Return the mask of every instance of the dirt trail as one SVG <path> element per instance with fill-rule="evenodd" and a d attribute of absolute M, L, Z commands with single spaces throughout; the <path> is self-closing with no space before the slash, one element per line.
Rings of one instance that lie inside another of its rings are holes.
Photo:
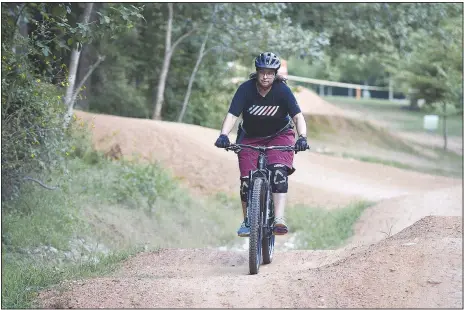
<path fill-rule="evenodd" d="M 107 115 L 98 115 L 77 111 L 77 115 L 94 124 L 94 144 L 97 149 L 107 152 L 113 146 L 118 145 L 124 155 L 139 154 L 146 160 L 155 159 L 171 170 L 186 186 L 202 194 L 208 195 L 212 192 L 221 191 L 232 194 L 237 194 L 240 182 L 236 154 L 213 147 L 219 131 L 194 125 L 148 120 L 127 118 Z M 340 207 L 358 199 L 378 200 L 436 188 L 453 186 L 459 184 L 460 180 L 405 171 L 397 168 L 326 156 L 309 152 L 295 155 L 295 166 L 297 170 L 290 178 L 289 200 L 293 203 L 301 203 L 326 207 Z"/>
<path fill-rule="evenodd" d="M 363 214 L 355 228 L 356 233 L 347 247 L 334 250 L 316 251 L 276 251 L 273 264 L 262 266 L 258 275 L 249 276 L 247 251 L 228 251 L 197 249 L 165 249 L 155 253 L 142 253 L 125 262 L 122 268 L 111 276 L 67 283 L 64 291 L 46 290 L 39 296 L 45 307 L 94 308 L 217 307 L 279 307 L 309 308 L 324 307 L 370 307 L 462 307 L 462 180 L 405 171 L 392 167 L 309 153 L 296 155 L 296 172 L 291 178 L 289 198 L 292 203 L 299 202 L 331 208 L 345 205 L 353 200 L 367 199 L 378 203 Z M 77 112 L 77 116 L 94 122 L 94 143 L 96 148 L 105 151 L 118 144 L 126 156 L 138 151 L 146 160 L 152 155 L 183 181 L 185 185 L 205 195 L 215 189 L 237 195 L 238 181 L 238 169 L 235 155 L 213 147 L 218 131 L 197 126 Z M 303 104 L 318 106 L 319 112 L 337 113 L 341 111 L 328 106 L 316 96 L 311 101 L 303 100 Z M 110 139 L 106 139 L 116 128 L 120 131 Z"/>
<path fill-rule="evenodd" d="M 224 252 L 200 249 L 192 250 L 168 249 L 153 253 L 143 253 L 126 262 L 117 274 L 107 277 L 69 283 L 69 290 L 58 296 L 52 291 L 43 292 L 42 298 L 46 301 L 45 307 L 98 308 L 127 308 L 131 307 L 146 308 L 226 307 L 243 308 L 263 307 L 268 308 L 281 308 L 285 307 L 302 308 L 330 307 L 351 308 L 367 307 L 371 308 L 386 307 L 462 307 L 462 254 L 462 230 L 461 217 L 427 217 L 394 237 L 377 244 L 356 249 L 344 250 L 344 256 L 337 255 L 336 251 L 294 251 L 276 254 L 273 263 L 261 267 L 259 275 L 249 276 L 246 252 Z"/>

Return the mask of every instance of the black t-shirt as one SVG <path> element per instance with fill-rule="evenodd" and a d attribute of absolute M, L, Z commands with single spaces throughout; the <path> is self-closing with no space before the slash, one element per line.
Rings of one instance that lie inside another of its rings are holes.
<path fill-rule="evenodd" d="M 249 137 L 263 137 L 272 135 L 284 128 L 295 115 L 301 112 L 295 97 L 288 86 L 283 82 L 275 81 L 271 89 L 264 98 L 258 92 L 255 79 L 250 79 L 240 85 L 235 94 L 230 105 L 229 112 L 235 116 L 240 116 L 243 112 L 243 120 L 242 127 Z"/>

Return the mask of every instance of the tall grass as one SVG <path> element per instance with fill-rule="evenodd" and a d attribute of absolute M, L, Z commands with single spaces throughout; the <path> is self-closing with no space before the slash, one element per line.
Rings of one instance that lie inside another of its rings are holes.
<path fill-rule="evenodd" d="M 100 154 L 90 151 L 86 151 L 69 160 L 67 165 L 69 179 L 59 181 L 60 188 L 51 192 L 33 183 L 23 186 L 18 199 L 4 203 L 2 209 L 2 308 L 27 308 L 33 306 L 34 298 L 39 290 L 67 279 L 99 274 L 113 270 L 114 264 L 140 249 L 155 250 L 161 247 L 203 247 L 224 245 L 236 240 L 235 230 L 240 220 L 240 199 L 233 200 L 224 196 L 220 199 L 195 199 L 165 170 L 156 163 L 148 164 L 132 161 L 109 161 Z M 86 248 L 76 248 L 74 240 L 81 240 Z M 47 180 L 56 180 L 52 174 Z M 74 253 L 73 259 L 68 258 L 70 253 Z"/>
<path fill-rule="evenodd" d="M 16 255 L 12 255 L 2 252 L 2 308 L 33 308 L 41 306 L 35 301 L 39 291 L 46 288 L 70 279 L 79 279 L 93 276 L 104 275 L 117 269 L 122 261 L 134 254 L 138 250 L 134 248 L 122 250 L 103 257 L 99 262 L 85 262 L 77 264 L 69 264 L 58 266 L 49 262 L 32 259 L 26 259 Z"/>

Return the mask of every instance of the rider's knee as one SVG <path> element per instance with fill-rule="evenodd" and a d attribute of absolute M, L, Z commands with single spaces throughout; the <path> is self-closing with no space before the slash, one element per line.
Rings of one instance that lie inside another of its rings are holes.
<path fill-rule="evenodd" d="M 273 164 L 268 166 L 268 169 L 272 171 L 271 176 L 271 188 L 273 193 L 287 193 L 288 191 L 288 169 L 285 165 L 281 164 Z"/>
<path fill-rule="evenodd" d="M 240 180 L 241 180 L 240 193 L 241 201 L 243 202 L 247 202 L 248 197 L 249 181 L 249 177 L 247 176 L 245 177 L 241 177 Z"/>

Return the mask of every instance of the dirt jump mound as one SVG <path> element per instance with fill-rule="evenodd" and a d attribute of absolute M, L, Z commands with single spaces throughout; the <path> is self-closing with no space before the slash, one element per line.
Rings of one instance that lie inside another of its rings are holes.
<path fill-rule="evenodd" d="M 272 264 L 263 266 L 260 274 L 251 276 L 247 274 L 248 263 L 246 253 L 229 251 L 168 249 L 152 253 L 142 253 L 131 259 L 114 276 L 79 282 L 70 283 L 67 291 L 59 294 L 55 291 L 46 291 L 42 296 L 46 307 L 64 306 L 74 308 L 122 308 L 137 307 L 141 308 L 174 307 L 291 307 L 304 308 L 327 307 L 333 308 L 426 307 L 462 307 L 462 274 L 462 228 L 461 217 L 426 217 L 399 233 L 376 244 L 345 252 L 345 257 L 336 261 L 330 260 L 335 251 L 296 251 L 277 254 Z"/>

